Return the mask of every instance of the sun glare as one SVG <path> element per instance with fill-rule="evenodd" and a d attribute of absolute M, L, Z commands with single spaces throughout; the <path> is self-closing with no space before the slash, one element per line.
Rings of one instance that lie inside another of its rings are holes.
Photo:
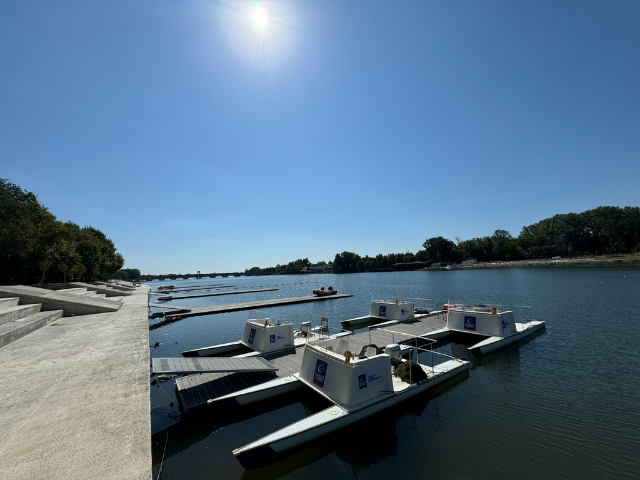
<path fill-rule="evenodd" d="M 260 29 L 260 30 L 264 30 L 269 22 L 268 18 L 264 9 L 259 6 L 254 6 L 252 14 L 252 19 L 256 27 Z"/>

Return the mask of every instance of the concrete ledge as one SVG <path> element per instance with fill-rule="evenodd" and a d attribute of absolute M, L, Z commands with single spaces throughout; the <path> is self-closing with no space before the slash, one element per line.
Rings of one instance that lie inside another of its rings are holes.
<path fill-rule="evenodd" d="M 129 291 L 126 292 L 122 290 L 112 288 L 108 286 L 104 285 L 97 285 L 80 282 L 71 282 L 67 285 L 74 287 L 82 287 L 88 290 L 96 291 L 97 293 L 101 293 L 106 294 L 107 297 L 130 295 L 133 293 Z"/>
<path fill-rule="evenodd" d="M 46 478 L 50 480 L 75 479 L 132 479 L 149 480 L 151 476 L 151 446 L 148 318 L 148 287 L 143 287 L 127 298 L 119 312 L 62 318 L 19 339 L 0 349 L 2 372 L 0 379 L 0 433 L 0 476 L 3 480 L 34 479 Z"/>
<path fill-rule="evenodd" d="M 6 324 L 0 325 L 0 347 L 7 345 L 40 328 L 62 317 L 62 310 L 55 311 L 39 312 L 34 314 Z"/>
<path fill-rule="evenodd" d="M 63 316 L 86 315 L 100 313 L 116 312 L 122 304 L 119 302 L 98 298 L 66 293 L 33 287 L 19 285 L 17 286 L 0 286 L 0 298 L 19 297 L 21 304 L 42 304 L 41 311 L 58 310 L 63 310 Z"/>
<path fill-rule="evenodd" d="M 135 290 L 135 287 L 131 287 L 126 285 L 122 285 L 117 283 L 113 283 L 95 282 L 96 285 L 103 285 L 119 290 L 125 291 L 129 291 L 130 292 Z"/>
<path fill-rule="evenodd" d="M 39 312 L 41 309 L 41 304 L 28 304 L 26 305 L 18 305 L 6 308 L 0 310 L 0 325 L 17 320 L 21 318 L 26 317 Z"/>

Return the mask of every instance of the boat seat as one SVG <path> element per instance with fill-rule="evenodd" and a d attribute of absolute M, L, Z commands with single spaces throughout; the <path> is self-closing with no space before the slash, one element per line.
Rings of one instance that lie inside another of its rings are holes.
<path fill-rule="evenodd" d="M 366 357 L 369 358 L 376 356 L 377 352 L 375 347 L 367 347 L 366 353 Z"/>
<path fill-rule="evenodd" d="M 343 339 L 340 339 L 340 340 L 337 347 L 336 352 L 342 355 L 345 351 L 349 350 L 349 345 L 347 341 Z"/>

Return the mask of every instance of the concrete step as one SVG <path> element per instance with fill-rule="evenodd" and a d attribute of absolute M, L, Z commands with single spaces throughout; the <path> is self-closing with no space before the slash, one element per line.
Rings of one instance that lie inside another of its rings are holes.
<path fill-rule="evenodd" d="M 106 294 L 102 293 L 96 293 L 96 295 L 94 296 L 102 298 L 106 298 Z M 115 298 L 113 297 L 109 298 L 111 299 Z"/>
<path fill-rule="evenodd" d="M 92 290 L 88 290 L 79 294 L 88 297 L 94 296 L 98 293 L 96 291 Z"/>
<path fill-rule="evenodd" d="M 61 318 L 62 316 L 62 310 L 54 310 L 52 311 L 38 312 L 28 316 L 12 321 L 0 325 L 0 348 L 40 328 Z"/>
<path fill-rule="evenodd" d="M 11 307 L 16 306 L 19 304 L 19 297 L 11 297 L 7 298 L 0 298 L 0 309 L 3 309 Z"/>
<path fill-rule="evenodd" d="M 76 288 L 70 288 L 58 290 L 56 291 L 62 293 L 77 294 L 81 295 L 86 293 L 88 288 L 84 287 L 80 287 Z"/>
<path fill-rule="evenodd" d="M 98 293 L 102 293 L 106 294 L 107 298 L 118 296 L 122 296 L 131 295 L 132 292 L 120 290 L 115 289 L 105 285 L 93 284 L 89 284 L 81 282 L 70 282 L 69 285 L 76 288 L 83 287 L 93 290 L 97 291 Z"/>
<path fill-rule="evenodd" d="M 42 305 L 38 303 L 39 304 L 18 305 L 10 307 L 0 310 L 0 325 L 20 319 L 25 317 L 39 312 Z"/>

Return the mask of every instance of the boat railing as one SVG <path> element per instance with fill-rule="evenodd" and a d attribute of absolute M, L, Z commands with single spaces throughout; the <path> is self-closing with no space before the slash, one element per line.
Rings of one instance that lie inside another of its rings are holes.
<path fill-rule="evenodd" d="M 492 308 L 496 308 L 499 313 L 508 311 L 512 311 L 516 322 L 524 324 L 529 328 L 533 319 L 532 316 L 532 305 L 502 304 L 496 302 L 484 301 L 478 302 L 473 305 L 466 304 L 462 302 L 457 302 L 453 300 L 446 301 L 449 305 L 453 304 L 457 306 L 451 310 L 462 311 L 475 312 L 491 310 Z M 446 319 L 446 310 L 444 313 Z"/>
<path fill-rule="evenodd" d="M 438 343 L 437 340 L 429 338 L 425 336 L 418 336 L 393 330 L 389 328 L 378 328 L 377 331 L 385 331 L 391 333 L 392 343 L 396 343 L 396 336 L 405 338 L 405 340 L 398 340 L 403 342 L 402 345 L 409 345 L 416 354 L 411 353 L 411 360 L 415 360 L 416 363 L 421 364 L 420 359 L 420 352 L 429 353 L 430 365 L 424 365 L 431 368 L 431 372 L 435 374 L 434 363 L 434 355 L 438 355 L 461 364 L 465 363 L 464 361 L 449 355 L 439 352 L 433 350 L 433 346 Z M 413 340 L 414 346 L 407 342 L 407 340 Z M 410 375 L 410 384 L 411 382 L 411 369 L 409 369 Z"/>

